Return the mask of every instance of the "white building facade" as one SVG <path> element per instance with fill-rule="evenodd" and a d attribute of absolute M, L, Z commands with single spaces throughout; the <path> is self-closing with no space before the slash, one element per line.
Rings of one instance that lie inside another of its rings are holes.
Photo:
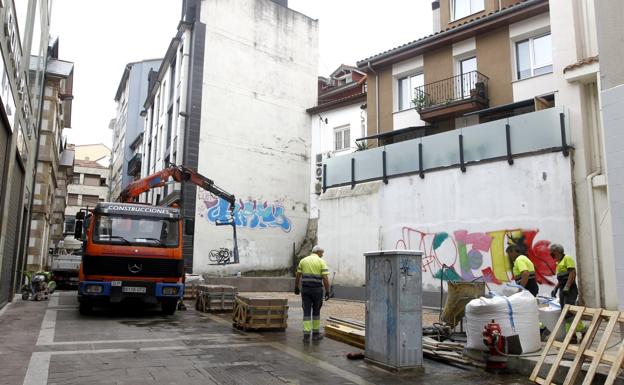
<path fill-rule="evenodd" d="M 293 249 L 303 242 L 309 218 L 309 202 L 310 148 L 310 118 L 305 109 L 315 102 L 318 50 L 318 23 L 280 3 L 268 0 L 239 0 L 227 2 L 200 0 L 186 2 L 183 19 L 158 71 L 150 80 L 150 87 L 144 107 L 145 123 L 143 142 L 142 177 L 165 168 L 169 163 L 183 164 L 214 180 L 215 184 L 237 197 L 234 219 L 237 223 L 240 264 L 221 269 L 211 265 L 207 252 L 222 247 L 232 248 L 233 238 L 229 227 L 216 227 L 215 222 L 229 219 L 228 203 L 189 184 L 170 184 L 143 194 L 140 200 L 156 204 L 181 204 L 185 218 L 195 219 L 194 236 L 184 235 L 184 252 L 187 269 L 199 273 L 211 272 L 260 271 L 284 274 L 293 265 Z"/>

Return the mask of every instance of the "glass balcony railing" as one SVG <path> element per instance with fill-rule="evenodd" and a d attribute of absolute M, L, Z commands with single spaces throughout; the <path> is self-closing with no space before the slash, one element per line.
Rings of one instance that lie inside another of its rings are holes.
<path fill-rule="evenodd" d="M 570 133 L 564 106 L 552 108 L 476 125 L 388 145 L 327 159 L 323 163 L 323 188 L 328 188 L 378 180 L 413 174 L 419 174 L 424 177 L 425 172 L 451 167 L 460 167 L 463 171 L 466 166 L 483 161 L 496 160 L 506 160 L 512 164 L 514 156 L 543 151 L 563 151 L 564 155 L 568 155 Z"/>

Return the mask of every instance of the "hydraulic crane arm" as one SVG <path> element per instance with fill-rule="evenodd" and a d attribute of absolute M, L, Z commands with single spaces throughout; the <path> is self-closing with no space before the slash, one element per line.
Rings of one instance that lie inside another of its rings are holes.
<path fill-rule="evenodd" d="M 161 187 L 168 183 L 169 178 L 181 183 L 191 183 L 203 189 L 228 202 L 231 220 L 227 222 L 216 222 L 216 226 L 229 225 L 233 226 L 233 248 L 232 252 L 233 262 L 228 259 L 216 264 L 232 264 L 239 263 L 239 258 L 236 231 L 236 224 L 234 219 L 235 201 L 235 196 L 216 186 L 212 180 L 183 165 L 171 165 L 171 166 L 139 180 L 130 183 L 119 195 L 118 200 L 120 202 L 130 203 L 141 194 L 148 191 L 153 188 Z"/>
<path fill-rule="evenodd" d="M 221 198 L 230 203 L 231 210 L 233 210 L 235 203 L 235 196 L 216 186 L 212 180 L 183 165 L 169 167 L 159 171 L 151 175 L 131 183 L 121 192 L 118 201 L 128 203 L 133 202 L 136 197 L 145 192 L 153 188 L 164 186 L 170 178 L 180 183 L 187 182 L 191 183 Z"/>

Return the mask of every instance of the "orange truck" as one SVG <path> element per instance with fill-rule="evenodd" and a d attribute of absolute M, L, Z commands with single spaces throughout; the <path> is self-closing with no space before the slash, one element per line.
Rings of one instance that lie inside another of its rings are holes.
<path fill-rule="evenodd" d="M 194 184 L 229 202 L 232 220 L 218 225 L 232 225 L 234 234 L 234 242 L 231 260 L 223 261 L 222 264 L 238 263 L 238 255 L 235 223 L 233 219 L 235 197 L 215 186 L 213 181 L 184 166 L 173 166 L 130 184 L 121 194 L 118 202 L 101 202 L 91 210 L 82 211 L 76 215 L 75 239 L 83 239 L 83 257 L 79 272 L 78 298 L 80 312 L 84 314 L 91 312 L 94 305 L 105 303 L 118 303 L 128 300 L 139 300 L 145 303 L 161 305 L 162 312 L 169 315 L 175 313 L 184 291 L 185 266 L 182 250 L 184 233 L 192 236 L 194 226 L 193 219 L 183 219 L 179 208 L 132 203 L 140 194 L 152 188 L 163 186 L 171 179 L 177 182 Z"/>

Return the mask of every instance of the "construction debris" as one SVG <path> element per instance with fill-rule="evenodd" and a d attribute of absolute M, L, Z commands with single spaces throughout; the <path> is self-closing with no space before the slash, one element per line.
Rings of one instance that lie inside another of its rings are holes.
<path fill-rule="evenodd" d="M 456 364 L 469 365 L 480 367 L 484 367 L 483 363 L 477 362 L 463 355 L 464 343 L 446 341 L 442 342 L 438 341 L 433 338 L 425 336 L 423 339 L 423 355 L 432 359 L 444 361 Z M 327 321 L 329 323 L 325 327 L 325 335 L 329 338 L 342 342 L 361 349 L 365 349 L 365 324 L 359 321 L 334 317 L 330 317 Z"/>

